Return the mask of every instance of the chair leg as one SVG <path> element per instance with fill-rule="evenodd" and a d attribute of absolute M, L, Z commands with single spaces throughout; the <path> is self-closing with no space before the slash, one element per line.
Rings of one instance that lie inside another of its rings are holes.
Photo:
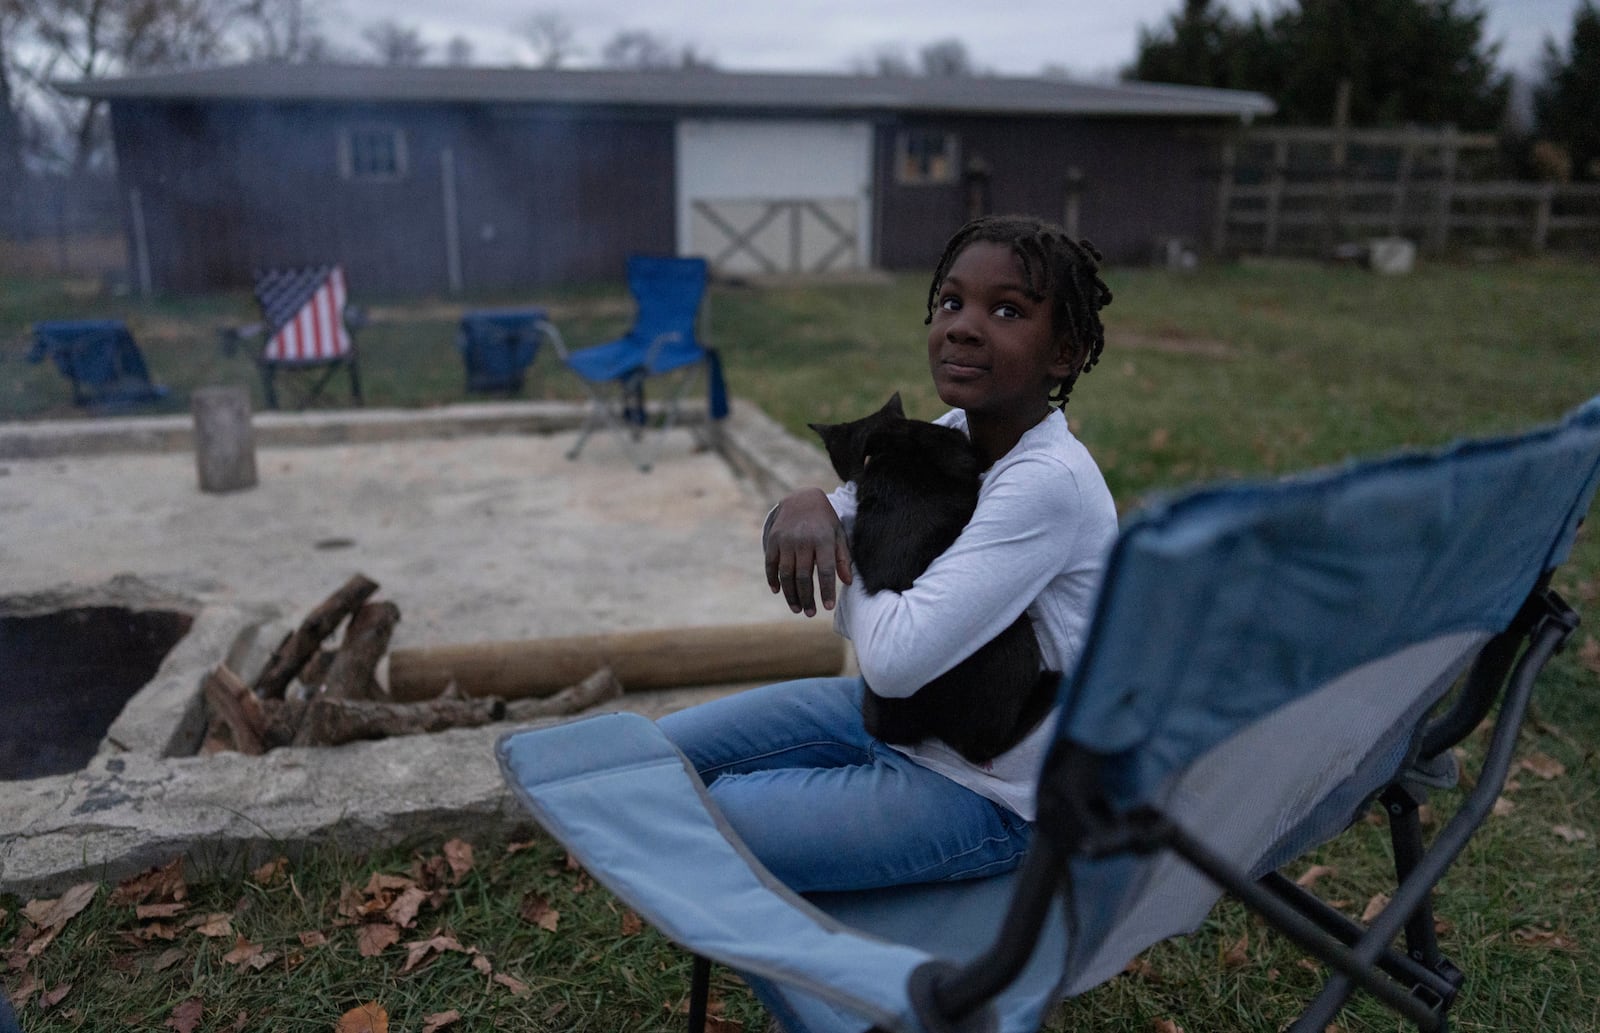
<path fill-rule="evenodd" d="M 591 435 L 604 424 L 616 432 L 627 456 L 643 472 L 649 472 L 653 464 L 647 440 L 641 440 L 635 433 L 635 429 L 626 416 L 627 399 L 625 394 L 615 400 L 610 399 L 590 388 L 591 398 L 585 421 L 573 446 L 567 451 L 566 456 L 569 460 L 576 459 Z"/>
<path fill-rule="evenodd" d="M 1405 788 L 1395 784 L 1382 794 L 1381 801 L 1388 815 L 1398 884 L 1406 881 L 1421 861 L 1425 852 L 1421 834 L 1421 823 L 1418 811 L 1421 801 Z M 1431 893 L 1426 895 L 1405 926 L 1405 940 L 1408 954 L 1415 960 L 1436 971 L 1443 960 L 1434 925 Z"/>
<path fill-rule="evenodd" d="M 265 402 L 268 409 L 276 411 L 279 407 L 279 402 L 275 387 L 275 370 L 270 364 L 262 364 L 261 369 L 261 377 Z"/>
<path fill-rule="evenodd" d="M 356 356 L 353 351 L 348 358 L 350 387 L 353 401 L 359 406 L 364 406 L 364 401 L 359 372 L 359 364 Z"/>
<path fill-rule="evenodd" d="M 573 445 L 566 453 L 567 460 L 575 460 L 603 417 L 600 407 L 606 404 L 598 399 L 592 399 L 589 407 L 585 414 L 585 420 Z"/>
<path fill-rule="evenodd" d="M 707 1016 L 709 994 L 711 961 L 699 955 L 694 955 L 693 960 L 688 1017 L 688 1033 L 704 1033 Z"/>

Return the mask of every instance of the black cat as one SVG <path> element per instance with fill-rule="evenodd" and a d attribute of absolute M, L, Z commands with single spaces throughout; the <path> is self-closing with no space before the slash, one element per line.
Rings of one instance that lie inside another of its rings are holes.
<path fill-rule="evenodd" d="M 883 590 L 904 591 L 956 539 L 976 508 L 982 463 L 966 435 L 955 429 L 905 418 L 898 392 L 880 410 L 864 418 L 839 424 L 809 424 L 820 435 L 836 473 L 844 480 L 856 482 L 858 507 L 850 543 L 856 573 L 868 594 Z M 1046 715 L 1054 698 L 1058 672 L 1040 670 L 1041 656 L 1029 617 L 1025 614 L 962 662 L 906 698 L 882 697 L 867 687 L 861 707 L 867 731 L 887 742 L 909 745 L 931 737 L 943 740 L 972 762 L 982 764 L 1015 745 Z"/>

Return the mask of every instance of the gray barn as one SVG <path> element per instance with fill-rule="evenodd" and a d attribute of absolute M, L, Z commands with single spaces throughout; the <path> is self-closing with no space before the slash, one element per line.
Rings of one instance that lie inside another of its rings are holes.
<path fill-rule="evenodd" d="M 340 261 L 364 294 L 453 293 L 616 279 L 628 252 L 703 254 L 721 275 L 813 273 L 859 268 L 926 269 L 949 233 L 973 212 L 1024 212 L 1058 221 L 1095 241 L 1112 261 L 1145 260 L 1158 241 L 1209 239 L 1220 140 L 1229 130 L 1273 109 L 1260 94 L 1139 84 L 1086 84 L 1062 80 L 749 74 L 714 71 L 571 71 L 428 67 L 249 65 L 71 84 L 68 92 L 109 101 L 134 284 L 159 293 L 248 285 L 255 268 Z"/>

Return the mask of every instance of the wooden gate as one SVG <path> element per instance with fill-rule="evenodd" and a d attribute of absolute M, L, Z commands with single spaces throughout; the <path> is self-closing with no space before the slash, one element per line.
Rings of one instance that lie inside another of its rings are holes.
<path fill-rule="evenodd" d="M 861 205 L 857 198 L 743 199 L 695 199 L 691 205 L 691 252 L 705 255 L 716 272 L 773 275 L 812 274 L 859 268 L 858 223 Z"/>

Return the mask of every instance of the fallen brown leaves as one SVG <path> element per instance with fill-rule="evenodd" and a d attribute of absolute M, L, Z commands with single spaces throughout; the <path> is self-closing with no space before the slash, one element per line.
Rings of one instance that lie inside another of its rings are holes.
<path fill-rule="evenodd" d="M 335 1033 L 388 1033 L 388 1013 L 378 1002 L 369 1002 L 342 1014 L 335 1027 Z"/>
<path fill-rule="evenodd" d="M 1314 864 L 1294 880 L 1297 885 L 1305 889 L 1310 889 L 1324 878 L 1336 874 L 1337 870 L 1333 866 Z"/>
<path fill-rule="evenodd" d="M 560 920 L 560 912 L 554 908 L 546 898 L 536 893 L 530 892 L 524 897 L 519 912 L 521 919 L 552 933 L 556 931 Z"/>
<path fill-rule="evenodd" d="M 191 1033 L 198 1028 L 203 1016 L 203 1002 L 198 998 L 188 998 L 176 1006 L 164 1025 L 164 1028 L 170 1028 L 179 1033 Z"/>
<path fill-rule="evenodd" d="M 1600 643 L 1592 636 L 1585 636 L 1584 640 L 1577 651 L 1577 655 L 1580 662 L 1590 673 L 1600 674 Z"/>
<path fill-rule="evenodd" d="M 20 914 L 25 923 L 7 954 L 7 963 L 12 970 L 21 969 L 44 952 L 71 920 L 92 902 L 98 890 L 97 883 L 83 883 L 71 887 L 58 898 L 30 901 L 21 908 Z"/>
<path fill-rule="evenodd" d="M 1223 951 L 1221 957 L 1222 968 L 1231 969 L 1242 967 L 1249 962 L 1249 937 L 1247 933 L 1241 935 L 1239 939 L 1226 947 Z"/>
<path fill-rule="evenodd" d="M 452 1009 L 425 1017 L 421 1033 L 435 1033 L 439 1030 L 460 1020 L 462 1016 L 458 1010 Z"/>
<path fill-rule="evenodd" d="M 1514 930 L 1511 934 L 1511 941 L 1521 946 L 1564 951 L 1577 951 L 1579 947 L 1577 941 L 1567 934 L 1547 929 L 1525 929 Z"/>
<path fill-rule="evenodd" d="M 336 904 L 333 927 L 352 926 L 360 956 L 375 958 L 405 941 L 401 974 L 415 972 L 447 954 L 461 954 L 490 986 L 518 996 L 529 992 L 528 984 L 507 973 L 496 973 L 490 958 L 442 928 L 408 940 L 407 935 L 427 912 L 439 910 L 475 868 L 475 850 L 466 840 L 451 839 L 434 855 L 416 857 L 408 874 L 376 872 L 361 886 L 345 885 Z M 123 927 L 111 935 L 138 948 L 165 941 L 173 944 L 152 959 L 120 954 L 109 962 L 125 971 L 163 972 L 191 959 L 206 941 L 220 941 L 221 962 L 244 972 L 260 972 L 276 964 L 292 969 L 305 960 L 305 953 L 328 945 L 330 932 L 319 929 L 300 930 L 286 952 L 255 942 L 237 928 L 252 899 L 243 897 L 232 912 L 213 911 L 193 914 L 181 858 L 121 881 L 105 898 L 109 907 L 127 909 Z M 20 973 L 8 986 L 13 1004 L 42 1010 L 57 1007 L 73 988 L 67 981 L 47 986 L 29 968 L 70 922 L 97 898 L 98 883 L 82 883 L 55 898 L 35 900 L 18 909 L 19 931 L 0 958 L 11 971 Z M 165 1018 L 163 1030 L 190 1033 L 201 1028 L 243 1030 L 251 1017 L 242 1011 L 235 1019 L 205 1015 L 205 1000 L 197 994 L 179 1002 Z M 337 1020 L 336 1033 L 387 1033 L 389 1017 L 382 1003 L 371 1001 L 345 1013 Z M 286 884 L 299 896 L 289 860 L 281 856 L 250 871 L 250 880 L 263 888 Z M 462 1012 L 452 1008 L 423 1018 L 423 1033 L 437 1033 L 462 1020 Z M 548 906 L 531 920 L 554 932 L 560 914 Z M 623 915 L 624 929 L 642 924 L 631 911 Z M 519 844 L 507 850 L 510 854 L 531 844 Z"/>

